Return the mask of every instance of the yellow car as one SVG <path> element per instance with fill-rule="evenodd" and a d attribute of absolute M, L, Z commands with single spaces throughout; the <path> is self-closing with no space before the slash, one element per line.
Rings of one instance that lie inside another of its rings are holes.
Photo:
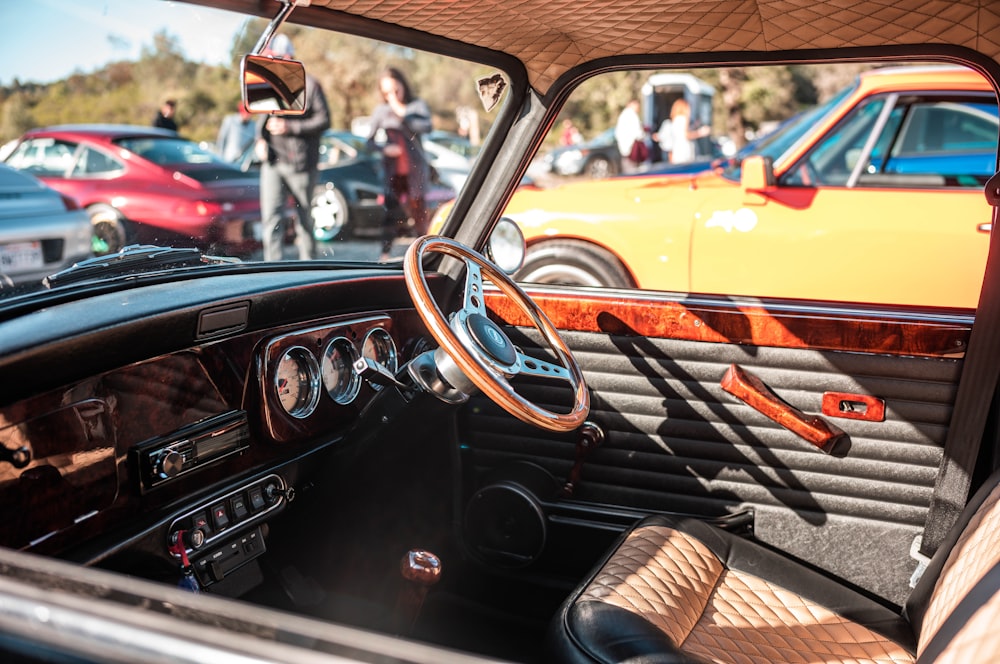
<path fill-rule="evenodd" d="M 732 167 L 693 174 L 619 178 L 572 183 L 549 189 L 521 188 L 509 202 L 505 213 L 520 224 L 529 246 L 524 267 L 516 274 L 519 281 L 852 302 L 973 308 L 977 305 L 989 240 L 991 212 L 982 190 L 995 165 L 998 127 L 996 98 L 987 82 L 975 71 L 953 67 L 911 67 L 868 71 L 826 103 L 798 116 L 758 145 Z"/>

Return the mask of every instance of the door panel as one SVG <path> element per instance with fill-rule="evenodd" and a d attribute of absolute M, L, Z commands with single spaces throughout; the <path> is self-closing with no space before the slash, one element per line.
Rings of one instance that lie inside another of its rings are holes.
<path fill-rule="evenodd" d="M 658 511 L 719 517 L 751 509 L 754 535 L 762 541 L 827 570 L 894 603 L 902 603 L 916 562 L 909 557 L 911 542 L 922 530 L 945 439 L 972 316 L 958 314 L 920 317 L 910 313 L 881 310 L 807 309 L 786 304 L 743 305 L 722 299 L 682 300 L 653 296 L 638 300 L 547 292 L 533 295 L 563 334 L 584 371 L 592 394 L 591 420 L 603 430 L 606 440 L 584 458 L 571 497 L 553 493 L 540 501 L 549 525 L 546 546 L 555 551 L 587 549 L 588 534 L 620 527 L 630 516 Z M 571 476 L 578 454 L 576 435 L 555 436 L 517 422 L 480 397 L 468 407 L 477 415 L 459 420 L 463 467 L 468 497 L 517 462 L 529 461 L 549 471 L 559 485 Z M 733 363 L 754 374 L 785 402 L 811 416 L 820 416 L 843 431 L 847 437 L 828 455 L 722 389 L 719 382 Z M 885 404 L 884 421 L 857 420 L 852 413 L 822 415 L 824 396 L 830 392 L 876 398 Z M 558 411 L 568 403 L 568 390 L 539 382 L 518 385 L 524 395 Z M 495 299 L 489 304 L 499 319 L 521 326 L 520 315 Z M 539 340 L 517 328 L 512 337 L 532 354 Z M 603 547 L 604 537 L 594 537 L 594 557 Z M 879 355 L 858 351 L 878 346 Z"/>
<path fill-rule="evenodd" d="M 727 210 L 716 202 L 702 210 L 693 232 L 692 291 L 751 294 L 766 293 L 787 297 L 874 302 L 894 304 L 975 307 L 978 302 L 989 242 L 989 234 L 976 231 L 979 224 L 989 223 L 991 214 L 980 189 L 950 190 L 815 188 L 778 187 L 753 204 Z M 741 216 L 741 224 L 721 224 L 715 221 L 726 214 Z M 733 269 L 738 266 L 740 278 L 734 288 Z"/>

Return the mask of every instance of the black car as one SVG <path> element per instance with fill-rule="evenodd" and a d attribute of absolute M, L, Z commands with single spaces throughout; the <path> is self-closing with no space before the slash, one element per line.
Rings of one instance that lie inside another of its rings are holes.
<path fill-rule="evenodd" d="M 316 239 L 320 241 L 355 238 L 376 238 L 380 236 L 382 222 L 385 215 L 385 195 L 382 159 L 381 154 L 369 146 L 365 138 L 347 131 L 327 130 L 321 139 L 318 178 L 312 202 L 312 214 Z M 453 199 L 456 191 L 438 182 L 432 182 L 432 190 L 427 194 L 431 214 L 442 202 Z M 251 146 L 240 160 L 241 169 L 246 170 L 260 168 Z"/>
<path fill-rule="evenodd" d="M 551 173 L 564 176 L 585 175 L 594 178 L 604 178 L 618 175 L 621 170 L 621 157 L 614 134 L 614 128 L 610 128 L 590 139 L 579 144 L 557 147 L 545 155 L 542 161 Z"/>
<path fill-rule="evenodd" d="M 367 147 L 365 139 L 344 131 L 327 130 L 321 140 L 319 170 L 316 189 L 313 197 L 312 210 L 316 240 L 324 241 L 353 236 L 377 236 L 385 213 L 382 161 L 380 155 Z M 251 145 L 240 160 L 240 166 L 245 171 L 259 169 L 259 163 Z"/>

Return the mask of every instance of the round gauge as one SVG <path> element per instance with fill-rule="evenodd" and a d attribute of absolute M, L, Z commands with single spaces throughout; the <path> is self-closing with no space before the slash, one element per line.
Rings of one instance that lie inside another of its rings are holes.
<path fill-rule="evenodd" d="M 362 347 L 362 356 L 379 364 L 392 374 L 395 374 L 398 368 L 398 356 L 395 344 L 389 333 L 383 328 L 374 328 L 368 332 L 364 339 Z M 372 385 L 378 390 L 382 385 Z"/>
<path fill-rule="evenodd" d="M 279 403 L 288 414 L 297 418 L 305 418 L 313 413 L 319 401 L 319 367 L 313 354 L 305 348 L 297 346 L 287 349 L 278 361 L 274 371 L 274 387 Z"/>
<path fill-rule="evenodd" d="M 337 337 L 330 341 L 323 355 L 321 366 L 321 371 L 323 384 L 328 394 L 336 403 L 344 405 L 351 403 L 357 395 L 360 389 L 360 376 L 354 371 L 353 364 L 358 355 L 352 343 L 346 337 Z"/>

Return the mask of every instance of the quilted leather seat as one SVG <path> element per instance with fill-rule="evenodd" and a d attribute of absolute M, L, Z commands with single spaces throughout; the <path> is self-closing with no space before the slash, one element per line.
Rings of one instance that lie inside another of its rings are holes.
<path fill-rule="evenodd" d="M 1000 512 L 1000 473 L 994 474 L 974 496 L 947 540 L 943 543 L 900 614 L 819 573 L 749 541 L 697 520 L 659 516 L 644 519 L 623 535 L 594 573 L 568 598 L 553 621 L 548 641 L 553 660 L 561 662 L 628 662 L 632 664 L 664 664 L 704 662 L 743 664 L 860 662 L 951 662 L 969 664 L 1000 661 Z"/>

